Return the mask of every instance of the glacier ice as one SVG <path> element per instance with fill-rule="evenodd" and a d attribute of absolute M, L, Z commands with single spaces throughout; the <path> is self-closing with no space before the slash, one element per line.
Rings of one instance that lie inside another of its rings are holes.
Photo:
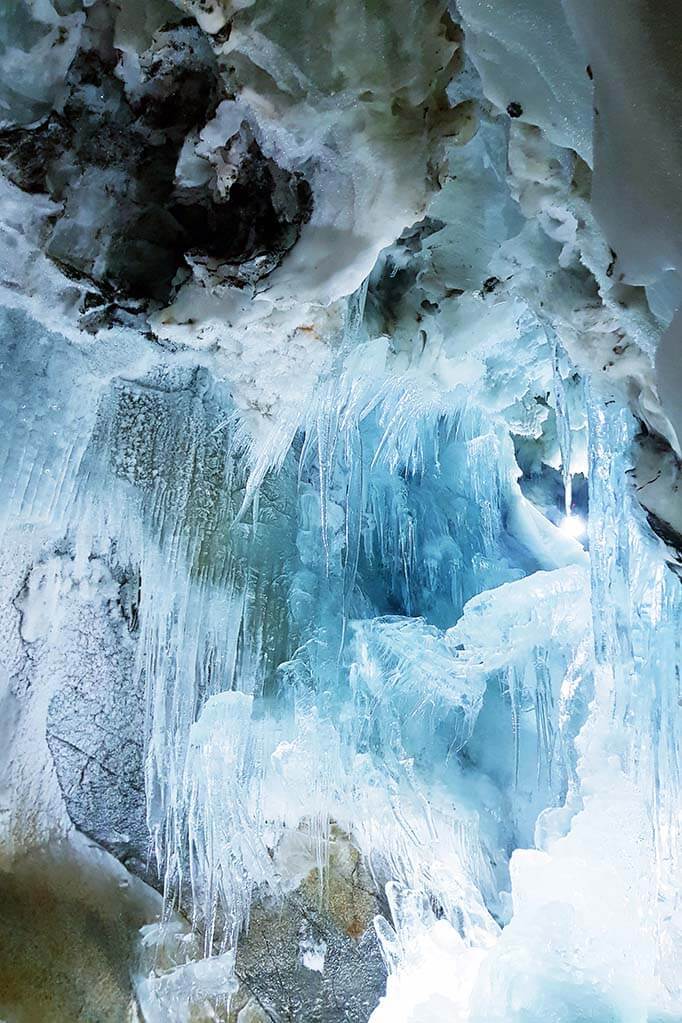
<path fill-rule="evenodd" d="M 598 13 L 579 0 L 458 0 L 285 4 L 277 0 L 18 0 L 0 14 L 0 421 L 0 766 L 0 869 L 48 843 L 78 843 L 77 828 L 163 894 L 159 918 L 141 929 L 133 985 L 141 1019 L 330 1023 L 661 1023 L 682 1020 L 680 585 L 682 554 L 676 343 L 680 296 L 673 166 L 680 133 L 657 115 L 657 97 L 676 95 L 671 52 L 647 12 Z M 639 35 L 644 52 L 661 53 L 641 75 L 641 126 L 613 85 L 632 78 L 624 54 Z M 662 155 L 647 194 L 641 145 L 630 171 L 621 147 L 647 137 Z M 0 972 L 0 1015 L 19 1011 L 5 996 Z"/>

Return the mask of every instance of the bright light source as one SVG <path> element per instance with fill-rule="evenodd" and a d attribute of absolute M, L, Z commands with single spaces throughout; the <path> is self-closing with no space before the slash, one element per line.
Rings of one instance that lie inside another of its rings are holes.
<path fill-rule="evenodd" d="M 584 518 L 578 515 L 568 514 L 563 519 L 560 524 L 560 528 L 567 534 L 576 539 L 580 539 L 586 535 L 586 523 Z"/>

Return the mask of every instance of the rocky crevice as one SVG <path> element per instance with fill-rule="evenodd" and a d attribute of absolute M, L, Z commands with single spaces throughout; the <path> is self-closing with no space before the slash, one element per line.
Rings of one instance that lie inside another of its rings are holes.
<path fill-rule="evenodd" d="M 68 72 L 64 106 L 34 127 L 10 127 L 0 133 L 0 154 L 7 177 L 28 193 L 46 193 L 61 207 L 53 220 L 45 252 L 68 274 L 93 285 L 83 304 L 82 312 L 90 331 L 105 324 L 117 307 L 164 306 L 190 274 L 190 262 L 208 264 L 217 272 L 226 265 L 225 276 L 240 282 L 240 268 L 248 263 L 247 279 L 251 281 L 271 271 L 296 241 L 312 210 L 311 189 L 302 175 L 281 168 L 263 152 L 247 126 L 238 126 L 215 155 L 223 171 L 218 182 L 215 162 L 203 161 L 203 180 L 194 183 L 177 179 L 178 160 L 187 139 L 197 139 L 225 95 L 214 54 L 204 33 L 191 18 L 157 30 L 149 50 L 140 56 L 140 78 L 132 89 L 120 78 L 119 53 L 112 44 L 113 24 L 101 3 L 89 8 L 83 43 Z"/>

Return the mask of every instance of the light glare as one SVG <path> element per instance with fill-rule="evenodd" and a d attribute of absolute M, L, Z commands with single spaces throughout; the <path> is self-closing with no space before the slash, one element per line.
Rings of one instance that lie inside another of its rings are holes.
<path fill-rule="evenodd" d="M 580 539 L 586 535 L 586 523 L 584 517 L 577 515 L 567 514 L 560 523 L 560 528 L 568 535 L 576 539 Z"/>

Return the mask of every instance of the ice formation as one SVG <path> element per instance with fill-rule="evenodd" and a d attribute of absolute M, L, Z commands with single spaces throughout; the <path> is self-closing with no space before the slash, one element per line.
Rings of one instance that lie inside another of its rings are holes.
<path fill-rule="evenodd" d="M 680 12 L 620 1 L 607 13 L 582 0 L 407 0 L 304 3 L 278 0 L 16 0 L 0 12 L 0 323 L 2 342 L 0 549 L 0 866 L 82 831 L 163 895 L 162 919 L 141 929 L 133 986 L 139 1020 L 331 1023 L 661 1023 L 682 1020 L 682 715 L 679 322 L 680 129 L 663 101 L 679 103 Z M 630 107 L 633 51 L 647 55 Z M 15 1012 L 0 974 L 0 1015 Z"/>

